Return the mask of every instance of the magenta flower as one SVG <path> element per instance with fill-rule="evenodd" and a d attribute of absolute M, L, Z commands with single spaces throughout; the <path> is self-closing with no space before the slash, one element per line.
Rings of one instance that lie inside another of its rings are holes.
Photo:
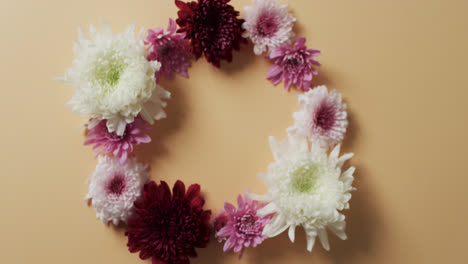
<path fill-rule="evenodd" d="M 176 72 L 187 78 L 189 77 L 187 70 L 190 65 L 190 60 L 192 57 L 189 41 L 185 39 L 185 33 L 176 33 L 177 26 L 174 20 L 170 19 L 166 33 L 163 28 L 157 28 L 153 30 L 148 30 L 148 35 L 145 44 L 149 44 L 149 51 L 148 60 L 153 61 L 155 60 L 161 62 L 161 69 L 155 73 L 156 80 L 158 83 L 162 73 L 167 79 L 173 79 L 173 72 Z"/>
<path fill-rule="evenodd" d="M 320 50 L 308 49 L 305 44 L 307 38 L 301 37 L 296 40 L 296 42 L 292 48 L 286 44 L 280 46 L 274 50 L 269 54 L 268 58 L 274 61 L 274 65 L 269 70 L 266 76 L 267 79 L 271 79 L 271 82 L 275 85 L 284 80 L 284 86 L 287 91 L 293 83 L 299 90 L 308 91 L 311 86 L 313 75 L 317 75 L 318 71 L 312 66 L 320 66 L 320 64 L 314 57 L 320 56 Z"/>
<path fill-rule="evenodd" d="M 243 198 L 240 194 L 237 199 L 238 206 L 237 210 L 232 204 L 226 202 L 224 205 L 225 212 L 221 212 L 215 219 L 214 223 L 215 223 L 216 238 L 220 241 L 226 240 L 223 249 L 224 252 L 228 251 L 232 249 L 236 252 L 241 252 L 238 258 L 241 258 L 245 248 L 250 246 L 255 247 L 263 242 L 267 237 L 263 236 L 262 233 L 265 226 L 270 220 L 271 216 L 269 215 L 261 217 L 257 215 L 257 210 L 264 207 L 266 204 L 261 205 L 256 201 L 249 199 L 247 191 Z M 216 230 L 217 225 L 224 225 L 218 230 Z"/>
<path fill-rule="evenodd" d="M 120 163 L 123 164 L 127 160 L 128 154 L 133 151 L 133 146 L 142 143 L 149 143 L 152 138 L 143 132 L 150 128 L 144 120 L 138 115 L 134 122 L 127 124 L 124 132 L 122 136 L 117 136 L 116 132 L 109 132 L 106 125 L 107 120 L 102 120 L 95 126 L 89 130 L 88 135 L 89 139 L 84 142 L 84 145 L 94 145 L 93 149 L 98 151 L 97 156 L 103 152 L 106 154 L 111 153 L 120 159 Z"/>

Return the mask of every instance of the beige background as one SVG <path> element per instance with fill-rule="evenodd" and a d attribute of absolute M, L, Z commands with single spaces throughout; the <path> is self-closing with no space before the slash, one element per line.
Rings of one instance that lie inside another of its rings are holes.
<path fill-rule="evenodd" d="M 467 17 L 468 2 L 460 0 L 322 1 L 290 0 L 290 9 L 297 18 L 296 33 L 307 37 L 309 46 L 324 51 L 319 58 L 323 65 L 314 84 L 324 84 L 341 92 L 349 106 L 350 126 L 343 148 L 356 154 L 349 164 L 357 167 L 355 186 L 360 190 L 352 194 L 351 209 L 347 212 L 349 240 L 341 241 L 332 235 L 330 252 L 325 252 L 318 243 L 311 254 L 306 251 L 305 238 L 301 231 L 295 245 L 291 244 L 285 235 L 267 241 L 256 249 L 248 249 L 240 262 L 234 254 L 222 254 L 222 246 L 213 241 L 207 249 L 198 250 L 200 257 L 191 263 L 323 263 L 466 263 L 468 226 L 466 155 L 468 126 Z M 72 61 L 72 41 L 77 38 L 78 25 L 96 24 L 104 17 L 117 32 L 133 21 L 146 28 L 167 25 L 168 16 L 176 17 L 176 9 L 172 0 L 85 0 L 75 1 L 53 0 L 0 0 L 0 112 L 2 116 L 0 163 L 2 178 L 0 190 L 0 263 L 127 263 L 149 263 L 128 252 L 123 229 L 104 226 L 95 218 L 95 212 L 82 201 L 87 189 L 84 182 L 96 164 L 92 149 L 82 146 L 84 135 L 80 127 L 86 119 L 75 115 L 64 105 L 71 97 L 74 89 L 64 84 L 51 81 L 54 77 L 61 76 Z M 191 79 L 178 78 L 162 84 L 174 94 L 167 110 L 169 117 L 155 125 L 152 143 L 138 148 L 139 158 L 150 163 L 152 180 L 166 180 L 172 185 L 177 178 L 189 183 L 199 182 L 206 194 L 207 206 L 217 213 L 225 200 L 231 201 L 248 186 L 255 192 L 265 192 L 255 173 L 265 171 L 272 158 L 266 136 L 284 137 L 286 128 L 293 123 L 291 115 L 298 107 L 294 93 L 272 86 L 264 77 L 270 62 L 253 54 L 251 45 L 234 55 L 234 62 L 218 70 L 200 59 L 190 70 Z M 235 7 L 240 9 L 251 1 L 233 0 Z"/>

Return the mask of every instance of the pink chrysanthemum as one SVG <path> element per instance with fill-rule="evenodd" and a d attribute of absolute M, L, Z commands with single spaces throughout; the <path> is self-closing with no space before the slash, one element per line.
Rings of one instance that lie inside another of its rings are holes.
<path fill-rule="evenodd" d="M 269 215 L 261 217 L 257 215 L 257 210 L 264 207 L 264 205 L 259 205 L 258 201 L 251 200 L 247 193 L 243 196 L 239 195 L 237 199 L 238 206 L 237 210 L 234 205 L 226 202 L 224 206 L 225 211 L 218 215 L 214 221 L 225 225 L 217 231 L 215 235 L 219 241 L 226 240 L 223 248 L 224 252 L 228 251 L 232 249 L 236 252 L 241 252 L 238 258 L 241 258 L 245 248 L 250 246 L 255 247 L 263 242 L 267 237 L 263 236 L 262 233 L 264 227 L 270 220 L 271 216 Z"/>
<path fill-rule="evenodd" d="M 296 35 L 292 31 L 293 25 L 296 20 L 292 15 L 288 13 L 288 4 L 280 5 L 278 0 L 252 0 L 253 6 L 245 7 L 245 12 L 244 16 L 245 20 L 242 27 L 246 30 L 242 36 L 250 38 L 254 45 L 254 52 L 256 55 L 260 55 L 268 49 L 270 52 L 280 45 L 285 43 L 290 44 L 291 39 Z"/>
<path fill-rule="evenodd" d="M 124 132 L 122 136 L 118 136 L 115 132 L 109 132 L 106 125 L 107 120 L 102 120 L 95 126 L 89 130 L 88 135 L 89 139 L 84 142 L 84 145 L 94 145 L 93 149 L 98 151 L 97 156 L 103 152 L 107 154 L 110 153 L 119 158 L 122 165 L 127 160 L 128 154 L 133 151 L 133 146 L 142 143 L 149 143 L 152 138 L 143 132 L 151 127 L 138 115 L 134 122 L 127 124 Z"/>
<path fill-rule="evenodd" d="M 308 91 L 310 87 L 313 76 L 318 74 L 318 70 L 313 67 L 321 64 L 313 57 L 320 56 L 320 50 L 308 49 L 305 44 L 306 40 L 304 37 L 299 37 L 293 47 L 285 44 L 277 48 L 269 54 L 268 58 L 274 61 L 274 65 L 269 70 L 266 76 L 267 79 L 271 79 L 271 82 L 275 85 L 282 81 L 285 82 L 284 87 L 288 91 L 292 83 L 299 89 L 304 91 Z"/>
<path fill-rule="evenodd" d="M 165 33 L 163 28 L 157 28 L 153 30 L 148 30 L 148 35 L 145 44 L 149 44 L 149 50 L 148 61 L 158 61 L 162 64 L 160 70 L 155 72 L 155 76 L 158 83 L 161 75 L 163 73 L 165 77 L 169 79 L 173 79 L 173 72 L 177 72 L 188 79 L 188 74 L 187 70 L 190 65 L 190 60 L 192 56 L 190 49 L 190 45 L 189 41 L 185 39 L 185 33 L 176 33 L 177 27 L 176 23 L 170 18 L 167 30 Z"/>
<path fill-rule="evenodd" d="M 329 93 L 326 86 L 319 86 L 303 94 L 299 94 L 298 98 L 301 109 L 299 112 L 295 112 L 293 115 L 295 122 L 293 126 L 287 129 L 288 133 L 303 136 L 309 137 L 312 142 L 317 142 L 324 147 L 331 147 L 342 141 L 344 137 L 348 123 L 347 119 L 346 104 L 342 103 L 341 95 L 334 90 Z"/>

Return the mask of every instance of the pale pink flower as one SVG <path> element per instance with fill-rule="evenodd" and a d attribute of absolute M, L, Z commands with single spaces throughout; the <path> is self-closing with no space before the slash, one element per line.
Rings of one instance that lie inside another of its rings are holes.
<path fill-rule="evenodd" d="M 269 54 L 268 58 L 275 62 L 274 64 L 269 70 L 266 76 L 267 79 L 271 79 L 271 82 L 275 85 L 284 80 L 284 86 L 286 90 L 289 90 L 291 84 L 304 91 L 308 91 L 310 87 L 313 76 L 318 74 L 318 70 L 313 67 L 321 65 L 314 57 L 320 56 L 320 50 L 308 49 L 305 44 L 307 38 L 301 37 L 296 40 L 296 42 L 293 47 L 285 44 L 277 48 Z"/>
<path fill-rule="evenodd" d="M 288 11 L 288 4 L 280 5 L 278 0 L 252 0 L 253 6 L 245 7 L 245 13 L 243 14 L 245 21 L 242 26 L 246 30 L 242 36 L 250 38 L 254 45 L 254 52 L 257 56 L 268 50 L 270 52 L 282 44 L 286 43 L 290 44 L 291 40 L 295 35 L 293 31 L 292 32 L 293 25 L 296 20 Z"/>
<path fill-rule="evenodd" d="M 308 137 L 312 142 L 317 142 L 323 147 L 332 147 L 342 141 L 344 137 L 348 123 L 347 119 L 346 104 L 342 103 L 341 94 L 334 90 L 329 93 L 326 86 L 319 86 L 297 97 L 301 108 L 299 112 L 295 112 L 293 115 L 295 122 L 293 126 L 287 129 L 288 133 L 290 134 Z"/>
<path fill-rule="evenodd" d="M 94 145 L 93 149 L 98 151 L 97 156 L 103 152 L 106 154 L 110 153 L 119 158 L 122 165 L 127 160 L 128 154 L 133 151 L 133 146 L 142 143 L 149 143 L 152 138 L 143 132 L 151 127 L 139 116 L 133 122 L 126 125 L 125 130 L 122 136 L 118 136 L 115 132 L 109 132 L 107 128 L 105 119 L 101 121 L 95 126 L 89 130 L 88 135 L 89 139 L 84 142 L 84 145 Z"/>
<path fill-rule="evenodd" d="M 250 246 L 255 247 L 263 242 L 267 237 L 263 236 L 262 234 L 264 227 L 270 220 L 271 216 L 257 216 L 257 210 L 262 208 L 267 204 L 260 205 L 257 201 L 249 199 L 247 190 L 245 196 L 239 195 L 237 199 L 238 206 L 237 210 L 234 205 L 226 202 L 224 205 L 224 212 L 222 212 L 214 219 L 215 227 L 216 237 L 220 241 L 226 240 L 223 249 L 224 252 L 228 251 L 232 249 L 236 252 L 241 252 L 238 258 L 241 258 L 245 248 Z M 216 226 L 221 227 L 218 231 Z"/>
<path fill-rule="evenodd" d="M 163 28 L 157 28 L 153 30 L 148 30 L 148 35 L 145 44 L 149 44 L 149 51 L 148 60 L 153 61 L 155 60 L 160 62 L 161 66 L 160 70 L 155 72 L 156 81 L 159 82 L 162 73 L 167 79 L 173 79 L 173 72 L 176 72 L 187 78 L 189 77 L 187 70 L 190 65 L 190 60 L 192 56 L 190 49 L 190 43 L 185 38 L 185 33 L 177 33 L 177 24 L 171 19 L 169 19 L 169 23 L 166 33 Z"/>
<path fill-rule="evenodd" d="M 87 194 L 85 198 L 85 202 L 90 202 L 96 213 L 96 217 L 106 224 L 111 220 L 114 225 L 118 225 L 120 221 L 127 222 L 128 218 L 134 213 L 134 202 L 139 199 L 144 184 L 148 181 L 149 177 L 147 166 L 137 162 L 135 158 L 131 158 L 122 165 L 116 157 L 100 156 L 95 171 L 88 179 L 86 183 L 89 185 Z"/>

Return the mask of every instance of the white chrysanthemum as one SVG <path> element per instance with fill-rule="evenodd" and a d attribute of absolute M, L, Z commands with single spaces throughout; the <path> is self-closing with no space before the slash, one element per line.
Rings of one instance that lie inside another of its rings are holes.
<path fill-rule="evenodd" d="M 129 217 L 132 214 L 134 201 L 141 195 L 141 191 L 144 185 L 149 180 L 149 174 L 147 170 L 147 166 L 137 162 L 135 158 L 128 159 L 126 163 L 121 164 L 118 158 L 106 156 L 99 156 L 98 162 L 94 174 L 86 181 L 90 188 L 85 199 L 88 203 L 91 199 L 91 204 L 96 212 L 96 217 L 106 224 L 111 220 L 115 226 L 121 221 L 126 222 Z"/>
<path fill-rule="evenodd" d="M 301 225 L 305 230 L 307 237 L 307 249 L 311 252 L 317 235 L 319 237 L 324 248 L 329 251 L 328 238 L 326 228 L 342 239 L 346 239 L 345 228 L 345 217 L 339 210 L 348 209 L 351 196 L 354 166 L 342 173 L 341 168 L 344 162 L 352 157 L 352 152 L 339 157 L 340 146 L 335 147 L 328 157 L 325 150 L 315 143 L 309 150 L 309 143 L 305 137 L 290 137 L 281 142 L 277 142 L 274 138 L 270 136 L 270 145 L 276 161 L 268 166 L 268 174 L 259 174 L 260 179 L 269 187 L 267 194 L 263 196 L 252 195 L 253 199 L 270 202 L 257 213 L 262 216 L 270 214 L 274 214 L 271 221 L 265 228 L 263 232 L 265 236 L 272 237 L 278 235 L 289 228 L 289 238 L 294 242 L 296 227 Z"/>
<path fill-rule="evenodd" d="M 316 142 L 323 147 L 328 148 L 340 143 L 343 139 L 348 125 L 346 108 L 348 106 L 342 102 L 341 94 L 334 90 L 329 93 L 326 86 L 319 86 L 303 94 L 297 95 L 301 110 L 293 114 L 295 121 L 294 125 L 287 129 L 287 133 L 299 136 L 307 136 L 312 142 Z"/>
<path fill-rule="evenodd" d="M 279 0 L 252 0 L 253 6 L 245 7 L 245 14 L 243 14 L 245 21 L 242 26 L 246 30 L 243 34 L 243 37 L 250 38 L 254 45 L 254 54 L 259 55 L 268 50 L 270 52 L 280 45 L 285 43 L 289 44 L 295 35 L 292 31 L 293 24 L 296 20 L 292 15 L 288 13 L 288 4 L 280 5 Z"/>
<path fill-rule="evenodd" d="M 163 109 L 165 103 L 161 99 L 169 98 L 171 94 L 155 83 L 155 71 L 159 71 L 160 63 L 156 61 L 149 62 L 146 58 L 147 54 L 143 39 L 144 35 L 144 29 L 135 39 L 135 25 L 131 24 L 124 33 L 114 34 L 106 23 L 102 23 L 102 32 L 98 32 L 94 25 L 89 27 L 92 39 L 88 39 L 82 29 L 79 27 L 79 38 L 74 44 L 74 51 L 75 57 L 72 68 L 68 69 L 62 80 L 76 88 L 76 92 L 68 104 L 72 106 L 73 111 L 80 115 L 91 116 L 92 121 L 89 125 L 90 129 L 102 120 L 106 119 L 109 132 L 113 132 L 121 136 L 125 129 L 126 124 L 132 122 L 139 113 L 149 123 L 165 117 Z"/>

